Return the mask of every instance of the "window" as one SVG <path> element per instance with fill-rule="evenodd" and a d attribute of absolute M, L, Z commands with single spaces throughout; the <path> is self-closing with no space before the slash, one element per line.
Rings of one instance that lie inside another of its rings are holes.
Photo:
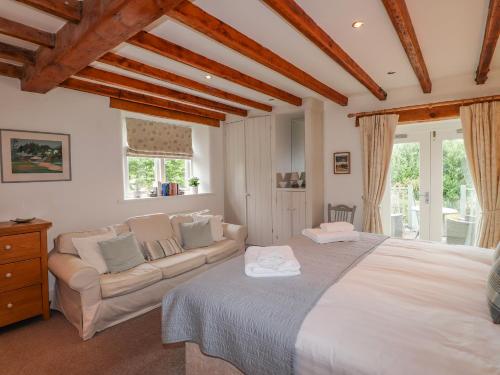
<path fill-rule="evenodd" d="M 187 191 L 188 185 L 188 180 L 191 176 L 192 172 L 191 165 L 191 160 L 185 159 L 152 158 L 144 157 L 136 157 L 128 156 L 126 159 L 127 166 L 126 167 L 127 174 L 126 179 L 126 194 L 128 198 L 136 198 L 147 197 L 151 191 L 158 186 L 158 181 L 164 182 L 175 183 L 179 184 L 179 188 L 183 191 Z"/>

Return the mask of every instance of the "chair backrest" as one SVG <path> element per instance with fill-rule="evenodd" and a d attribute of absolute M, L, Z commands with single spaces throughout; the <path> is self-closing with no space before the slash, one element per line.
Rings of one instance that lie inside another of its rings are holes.
<path fill-rule="evenodd" d="M 328 222 L 349 222 L 353 225 L 355 212 L 356 210 L 356 206 L 351 207 L 344 205 L 338 205 L 334 206 L 328 203 Z"/>

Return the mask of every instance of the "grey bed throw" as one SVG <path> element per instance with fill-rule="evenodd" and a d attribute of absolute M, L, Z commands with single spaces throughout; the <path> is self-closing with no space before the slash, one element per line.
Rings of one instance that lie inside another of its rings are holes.
<path fill-rule="evenodd" d="M 320 245 L 303 236 L 298 236 L 291 239 L 289 243 L 301 265 L 301 275 L 297 276 L 277 278 L 251 278 L 244 274 L 244 257 L 240 256 L 215 267 L 175 288 L 164 297 L 162 316 L 162 338 L 164 343 L 189 341 L 197 343 L 205 354 L 223 359 L 231 363 L 248 375 L 275 374 L 293 374 L 293 368 L 296 339 L 303 320 L 324 292 L 337 281 L 352 267 L 388 237 L 361 232 L 360 242 L 340 242 Z"/>

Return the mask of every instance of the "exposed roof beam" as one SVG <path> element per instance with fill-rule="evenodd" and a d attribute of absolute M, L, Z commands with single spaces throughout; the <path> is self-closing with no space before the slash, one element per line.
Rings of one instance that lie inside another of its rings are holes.
<path fill-rule="evenodd" d="M 191 94 L 178 91 L 169 88 L 111 72 L 98 69 L 91 67 L 87 67 L 75 75 L 82 78 L 83 78 L 117 86 L 130 88 L 144 92 L 170 98 L 179 101 L 198 105 L 228 113 L 232 113 L 241 116 L 247 116 L 247 111 L 246 110 L 234 107 L 208 99 L 196 96 Z"/>
<path fill-rule="evenodd" d="M 499 38 L 500 30 L 500 0 L 490 0 L 488 15 L 484 36 L 481 53 L 478 66 L 476 73 L 476 79 L 477 84 L 483 84 L 487 81 L 487 76 L 495 50 Z"/>
<path fill-rule="evenodd" d="M 228 47 L 257 62 L 310 89 L 341 105 L 347 105 L 348 98 L 310 75 L 284 59 L 272 51 L 253 40 L 229 25 L 209 14 L 189 1 L 185 0 L 178 6 L 166 13 L 172 18 L 206 35 Z"/>
<path fill-rule="evenodd" d="M 405 1 L 406 0 L 382 0 L 383 3 L 394 26 L 407 55 L 424 93 L 430 93 L 432 89 L 432 84 L 427 69 L 418 41 Z"/>
<path fill-rule="evenodd" d="M 174 84 L 180 86 L 230 101 L 254 108 L 270 112 L 272 111 L 272 107 L 219 89 L 207 85 L 173 73 L 165 70 L 161 69 L 112 53 L 107 53 L 101 57 L 98 61 L 104 63 L 133 72 Z"/>
<path fill-rule="evenodd" d="M 21 82 L 22 90 L 44 93 L 57 86 L 62 82 L 82 69 L 119 44 L 125 41 L 177 5 L 182 0 L 144 0 L 138 1 L 116 0 L 84 0 L 82 6 L 82 18 L 78 24 L 67 22 L 56 34 L 57 44 L 54 49 L 40 48 L 34 66 L 28 67 Z"/>
<path fill-rule="evenodd" d="M 19 80 L 22 76 L 23 71 L 23 67 L 8 63 L 0 61 L 0 75 L 1 75 L 13 78 L 19 78 Z"/>
<path fill-rule="evenodd" d="M 79 22 L 81 18 L 82 1 L 74 0 L 16 0 L 18 1 L 48 13 L 54 15 L 72 22 Z"/>
<path fill-rule="evenodd" d="M 128 101 L 120 99 L 110 98 L 110 107 L 113 108 L 132 112 L 141 113 L 154 116 L 183 121 L 216 127 L 220 127 L 220 123 L 218 120 L 171 110 Z"/>
<path fill-rule="evenodd" d="M 43 46 L 51 48 L 55 46 L 55 35 L 45 31 L 39 30 L 29 26 L 13 21 L 0 17 L 0 33 Z"/>
<path fill-rule="evenodd" d="M 127 41 L 134 45 L 156 53 L 168 58 L 182 63 L 235 83 L 289 103 L 298 106 L 302 105 L 302 99 L 294 95 L 245 74 L 237 70 L 207 58 L 192 51 L 149 33 L 142 31 Z"/>
<path fill-rule="evenodd" d="M 331 58 L 361 83 L 380 100 L 385 100 L 388 94 L 358 65 L 317 23 L 293 0 L 262 0 L 271 8 L 305 36 Z"/>
<path fill-rule="evenodd" d="M 15 46 L 0 42 L 0 58 L 16 61 L 25 64 L 32 64 L 35 59 L 35 52 L 27 49 Z"/>
<path fill-rule="evenodd" d="M 223 113 L 213 111 L 198 107 L 188 105 L 163 99 L 117 88 L 95 83 L 73 78 L 70 78 L 59 85 L 61 87 L 94 94 L 107 97 L 111 97 L 154 106 L 166 109 L 193 114 L 218 120 L 224 121 L 226 117 Z"/>

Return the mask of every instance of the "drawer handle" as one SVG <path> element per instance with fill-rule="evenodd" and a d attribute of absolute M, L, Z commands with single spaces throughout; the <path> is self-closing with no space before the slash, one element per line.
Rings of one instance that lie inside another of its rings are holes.
<path fill-rule="evenodd" d="M 13 304 L 12 303 L 8 303 L 7 306 L 8 310 L 9 309 L 13 308 Z"/>
<path fill-rule="evenodd" d="M 4 249 L 7 251 L 12 249 L 12 246 L 8 244 L 4 246 Z"/>
<path fill-rule="evenodd" d="M 9 272 L 5 274 L 5 278 L 11 278 L 12 277 L 12 273 Z"/>

